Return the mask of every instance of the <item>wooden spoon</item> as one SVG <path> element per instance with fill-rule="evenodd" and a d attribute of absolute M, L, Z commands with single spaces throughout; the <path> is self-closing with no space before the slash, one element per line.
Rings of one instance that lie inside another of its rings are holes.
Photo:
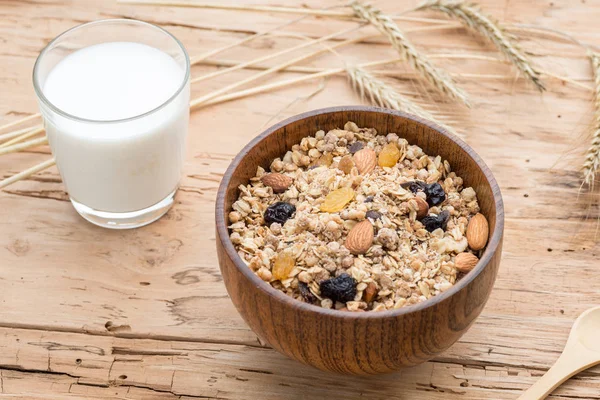
<path fill-rule="evenodd" d="M 565 381 L 574 375 L 586 369 L 595 365 L 600 364 L 600 307 L 596 307 L 583 312 L 575 322 L 572 328 L 565 347 L 561 355 L 551 369 L 528 390 L 524 394 L 520 396 L 518 400 L 540 400 L 545 398 L 556 388 Z"/>

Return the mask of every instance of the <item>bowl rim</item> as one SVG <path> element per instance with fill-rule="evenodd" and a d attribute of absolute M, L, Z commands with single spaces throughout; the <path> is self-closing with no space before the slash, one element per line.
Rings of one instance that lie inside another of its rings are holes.
<path fill-rule="evenodd" d="M 312 312 L 320 314 L 327 317 L 356 319 L 391 318 L 420 311 L 434 306 L 448 299 L 462 290 L 478 277 L 496 254 L 502 241 L 504 226 L 504 208 L 499 186 L 490 169 L 475 151 L 461 139 L 433 122 L 414 115 L 399 111 L 370 106 L 337 106 L 313 110 L 296 115 L 279 122 L 268 128 L 249 142 L 235 157 L 226 171 L 220 184 L 216 199 L 215 218 L 217 234 L 225 252 L 237 269 L 241 273 L 259 290 L 264 292 L 273 300 L 284 303 L 299 311 Z M 230 239 L 226 218 L 224 204 L 228 186 L 235 170 L 250 150 L 268 136 L 292 123 L 317 116 L 346 111 L 353 111 L 385 114 L 405 118 L 426 126 L 445 136 L 466 152 L 469 157 L 473 159 L 482 171 L 492 190 L 493 198 L 496 210 L 496 224 L 483 255 L 474 269 L 448 290 L 425 301 L 417 304 L 396 309 L 373 312 L 356 313 L 324 308 L 319 306 L 299 301 L 276 289 L 261 279 L 241 260 Z"/>

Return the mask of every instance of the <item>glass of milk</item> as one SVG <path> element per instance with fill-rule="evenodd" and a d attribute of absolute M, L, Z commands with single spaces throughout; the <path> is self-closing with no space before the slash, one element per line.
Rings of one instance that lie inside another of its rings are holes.
<path fill-rule="evenodd" d="M 51 149 L 72 203 L 79 214 L 96 225 L 118 229 L 139 227 L 155 221 L 170 209 L 180 180 L 185 156 L 185 145 L 189 122 L 190 67 L 189 58 L 182 44 L 171 34 L 159 27 L 137 20 L 115 19 L 97 21 L 81 25 L 65 32 L 52 41 L 40 54 L 34 67 L 33 82 Z"/>

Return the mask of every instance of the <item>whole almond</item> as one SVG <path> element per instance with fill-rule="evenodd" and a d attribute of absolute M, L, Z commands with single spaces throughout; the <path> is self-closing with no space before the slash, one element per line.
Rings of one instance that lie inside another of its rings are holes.
<path fill-rule="evenodd" d="M 455 266 L 458 271 L 465 273 L 470 272 L 477 264 L 479 260 L 474 254 L 466 252 L 457 255 L 455 259 Z"/>
<path fill-rule="evenodd" d="M 471 249 L 476 251 L 484 248 L 488 241 L 489 229 L 488 223 L 486 217 L 479 213 L 472 217 L 468 224 L 467 229 L 466 235 L 469 246 Z"/>
<path fill-rule="evenodd" d="M 279 173 L 271 173 L 264 175 L 261 179 L 262 183 L 266 186 L 272 187 L 274 193 L 281 193 L 286 191 L 290 187 L 294 180 L 290 177 Z"/>
<path fill-rule="evenodd" d="M 353 254 L 364 254 L 371 246 L 373 242 L 374 236 L 374 230 L 372 225 L 369 220 L 364 220 L 353 227 L 348 234 L 345 243 L 345 247 Z"/>
<path fill-rule="evenodd" d="M 428 215 L 429 210 L 429 206 L 427 202 L 422 198 L 418 196 L 417 195 L 414 199 L 417 204 L 418 208 L 417 209 L 417 219 L 419 220 L 423 218 Z"/>
<path fill-rule="evenodd" d="M 377 292 L 377 285 L 373 282 L 369 282 L 366 289 L 364 290 L 363 295 L 363 300 L 368 303 L 372 301 L 375 296 Z"/>
<path fill-rule="evenodd" d="M 377 156 L 374 150 L 370 148 L 364 148 L 354 154 L 354 162 L 360 174 L 367 174 L 373 171 L 377 164 Z"/>

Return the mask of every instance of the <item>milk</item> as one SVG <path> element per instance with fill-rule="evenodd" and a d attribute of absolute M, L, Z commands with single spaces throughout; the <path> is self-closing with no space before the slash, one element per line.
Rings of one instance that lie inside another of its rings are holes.
<path fill-rule="evenodd" d="M 189 81 L 184 83 L 186 70 L 168 54 L 144 44 L 129 42 L 107 42 L 80 49 L 60 60 L 49 72 L 43 85 L 43 93 L 49 103 L 62 112 L 58 112 L 40 102 L 50 145 L 65 185 L 72 200 L 96 211 L 111 213 L 126 213 L 146 209 L 164 200 L 176 190 L 182 171 L 189 115 Z M 181 87 L 183 91 L 173 98 Z"/>

